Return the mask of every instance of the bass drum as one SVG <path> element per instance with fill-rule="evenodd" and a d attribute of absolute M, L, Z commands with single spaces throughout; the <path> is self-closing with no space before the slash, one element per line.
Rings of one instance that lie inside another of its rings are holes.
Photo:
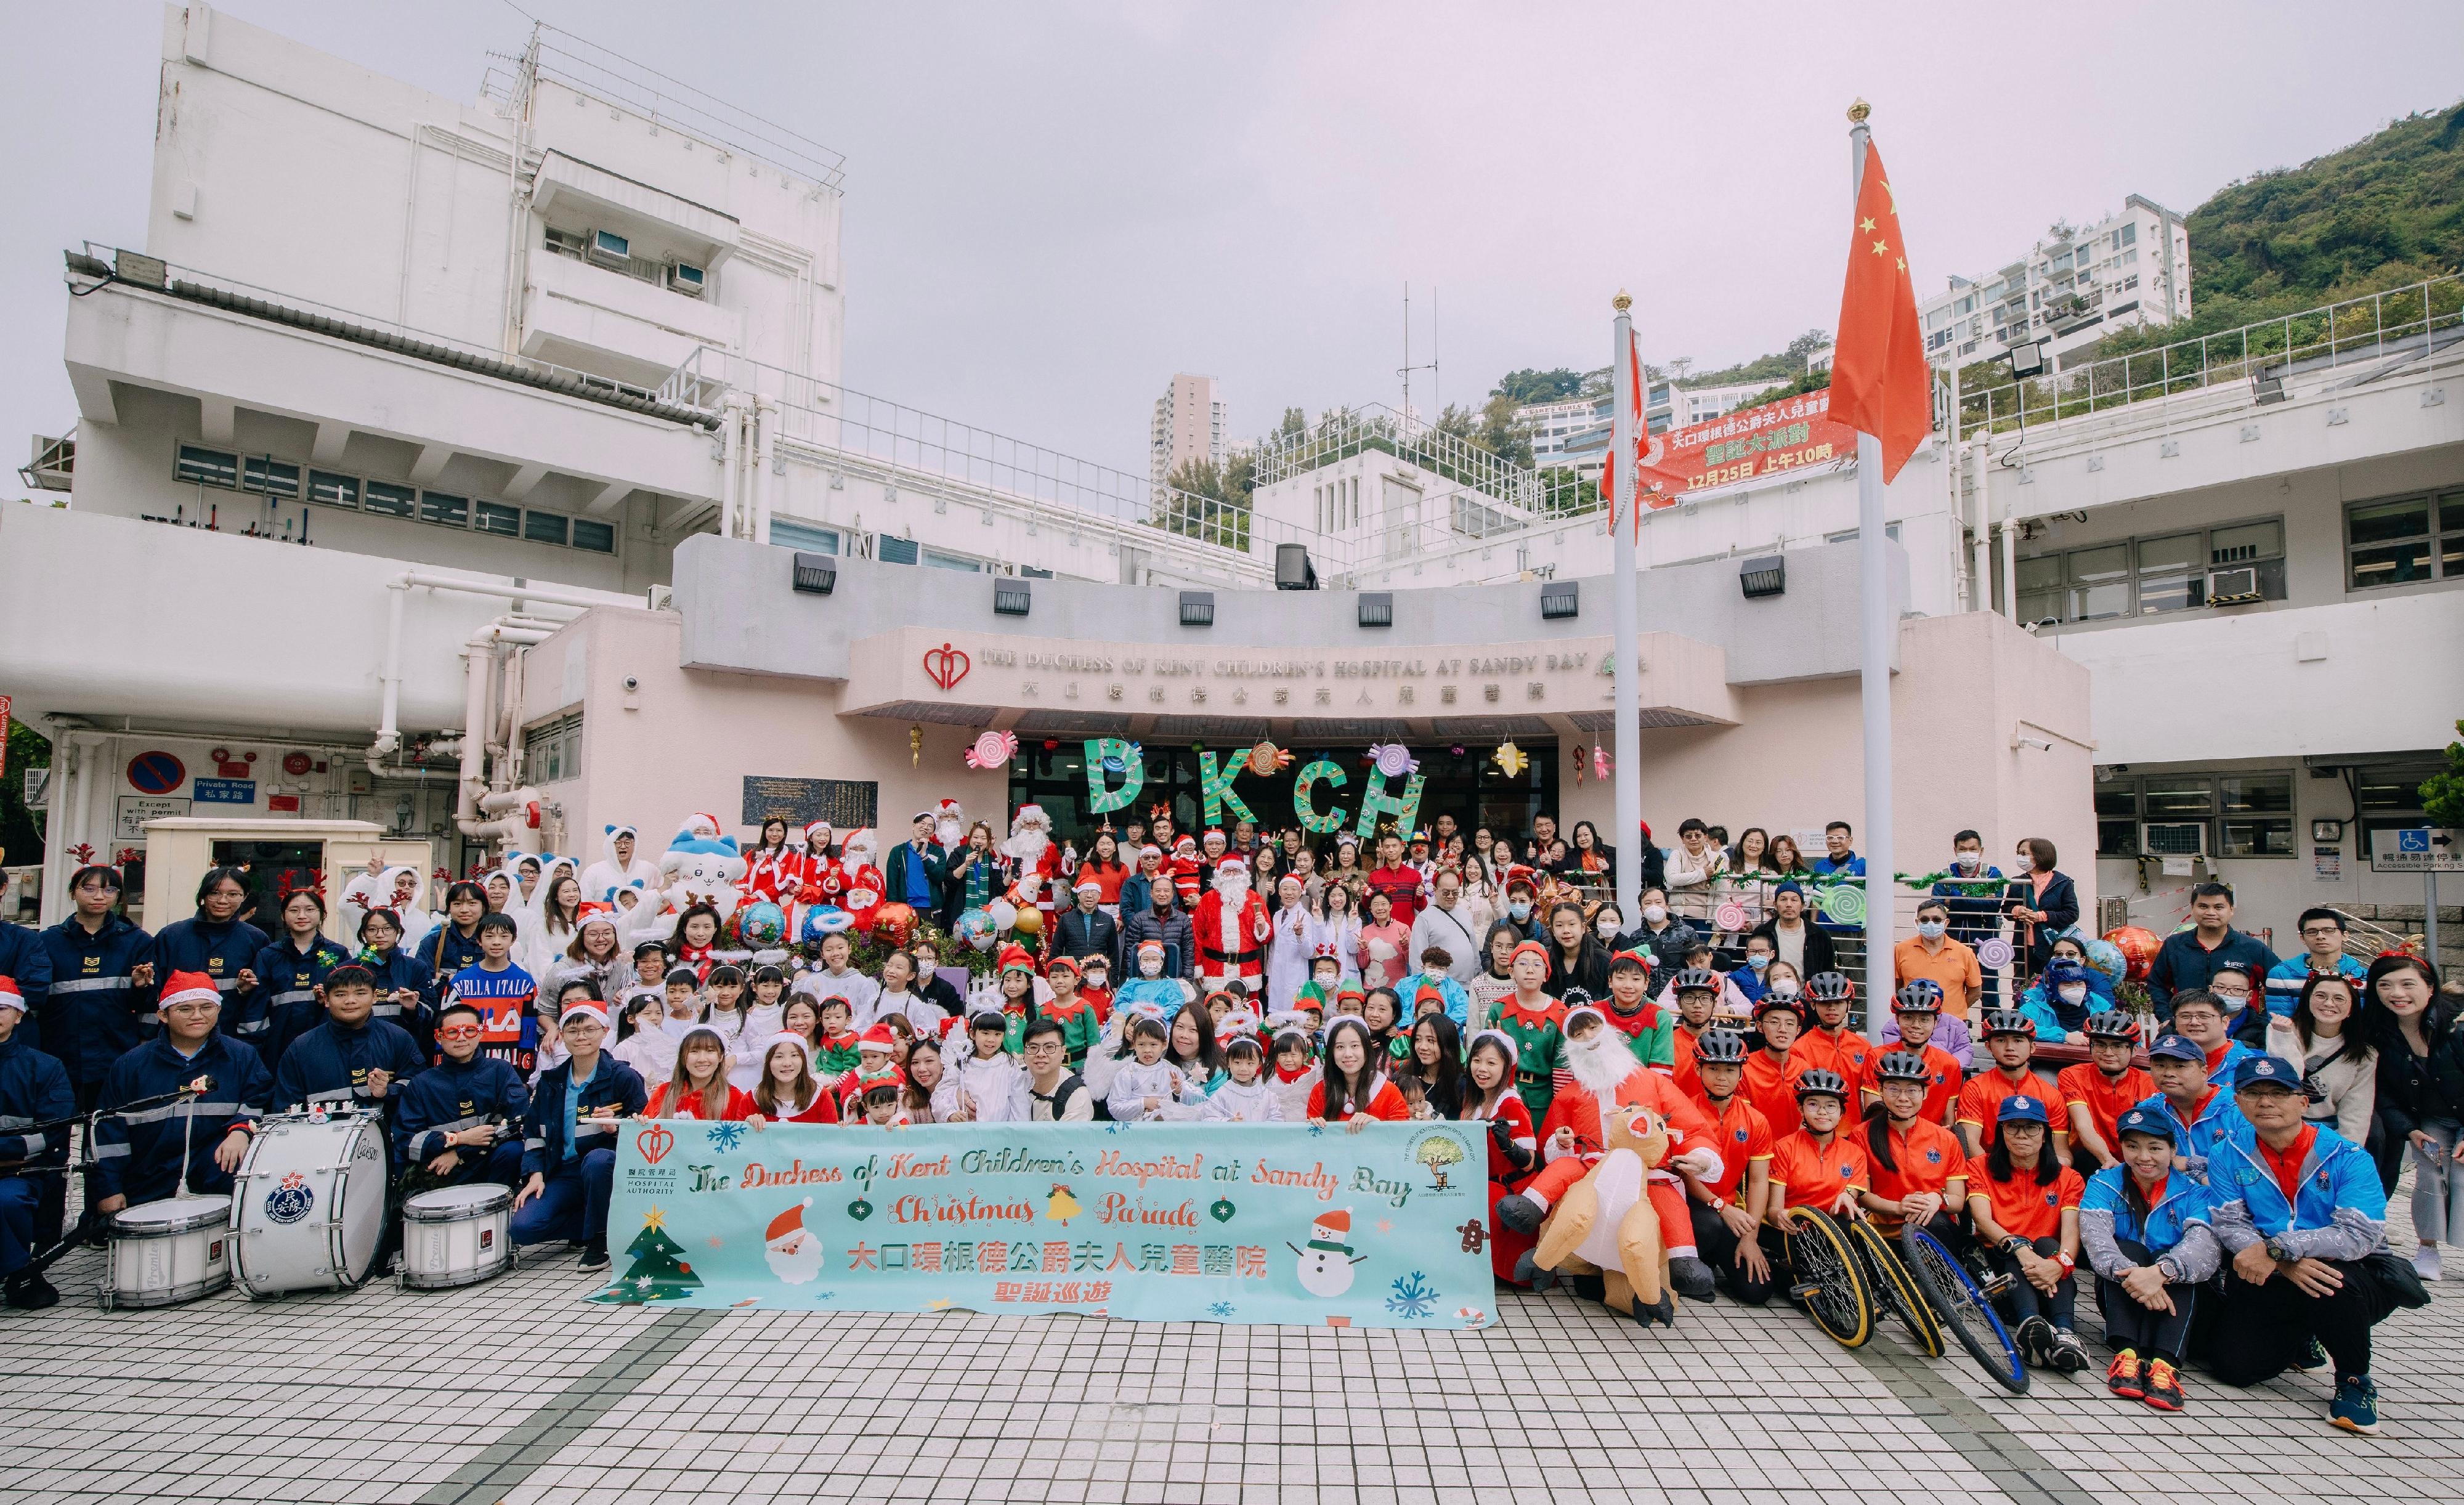
<path fill-rule="evenodd" d="M 187 1302 L 224 1289 L 231 1282 L 230 1218 L 231 1203 L 228 1196 L 189 1196 L 164 1199 L 125 1208 L 110 1219 L 108 1273 L 99 1293 L 103 1308 L 146 1308 Z"/>
<path fill-rule="evenodd" d="M 435 1189 L 410 1197 L 405 1204 L 401 1284 L 410 1289 L 443 1289 L 476 1283 L 504 1273 L 511 1265 L 510 1221 L 513 1193 L 498 1184 L 482 1184 Z"/>
<path fill-rule="evenodd" d="M 387 1187 L 383 1123 L 371 1116 L 345 1114 L 322 1118 L 307 1115 L 269 1118 L 252 1141 L 235 1184 L 231 1215 L 237 1237 L 233 1263 L 236 1283 L 252 1297 L 263 1298 L 302 1291 L 354 1289 L 367 1278 L 383 1231 Z"/>

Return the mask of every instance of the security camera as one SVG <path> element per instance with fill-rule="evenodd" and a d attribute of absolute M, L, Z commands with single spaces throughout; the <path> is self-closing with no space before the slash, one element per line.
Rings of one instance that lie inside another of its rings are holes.
<path fill-rule="evenodd" d="M 637 677 L 632 675 L 626 675 L 622 682 L 624 690 L 627 692 L 633 692 L 639 690 L 639 681 Z"/>

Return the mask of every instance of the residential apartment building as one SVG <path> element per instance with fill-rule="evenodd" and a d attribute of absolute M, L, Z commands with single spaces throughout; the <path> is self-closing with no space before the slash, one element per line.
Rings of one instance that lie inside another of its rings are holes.
<path fill-rule="evenodd" d="M 1531 432 L 1534 468 L 1572 467 L 1587 477 L 1596 476 L 1603 464 L 1610 425 L 1609 399 L 1596 398 L 1529 405 L 1517 409 L 1517 417 Z M 1657 433 L 1715 418 L 1751 403 L 1758 395 L 1787 384 L 1781 380 L 1693 387 L 1662 382 L 1651 386 L 1645 418 L 1649 432 Z"/>
<path fill-rule="evenodd" d="M 2048 363 L 2058 364 L 2119 327 L 2169 322 L 2189 316 L 2191 306 L 2188 233 L 2182 216 L 2139 195 L 2130 195 L 2120 211 L 2080 232 L 2060 224 L 2024 256 L 1984 277 L 1950 277 L 1948 290 L 1920 305 L 1928 358 L 1938 365 L 1995 358 L 2023 343 L 2041 343 Z"/>
<path fill-rule="evenodd" d="M 1226 457 L 1227 412 L 1215 379 L 1209 376 L 1177 373 L 1155 403 L 1150 434 L 1150 468 L 1153 484 L 1161 487 L 1176 468 L 1197 459 L 1221 465 Z"/>

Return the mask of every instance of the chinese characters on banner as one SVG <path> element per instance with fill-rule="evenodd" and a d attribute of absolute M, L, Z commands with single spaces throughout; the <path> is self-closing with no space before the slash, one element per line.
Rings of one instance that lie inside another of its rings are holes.
<path fill-rule="evenodd" d="M 1801 394 L 1664 433 L 1661 461 L 1641 472 L 1650 508 L 1673 506 L 1683 494 L 1729 484 L 1781 471 L 1854 458 L 1857 449 L 1855 432 L 1828 417 L 1830 393 L 1826 390 Z"/>

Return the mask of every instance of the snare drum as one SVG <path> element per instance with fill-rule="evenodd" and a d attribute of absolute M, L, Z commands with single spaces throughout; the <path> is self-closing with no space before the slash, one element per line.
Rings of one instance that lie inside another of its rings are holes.
<path fill-rule="evenodd" d="M 233 1261 L 236 1282 L 253 1298 L 302 1291 L 353 1289 L 366 1280 L 383 1230 L 387 1192 L 383 1123 L 374 1117 L 346 1112 L 329 1117 L 299 1115 L 268 1118 L 253 1139 L 236 1180 L 231 1217 L 237 1236 Z"/>
<path fill-rule="evenodd" d="M 405 1203 L 401 1283 L 411 1289 L 443 1289 L 481 1282 L 503 1273 L 511 1266 L 510 1222 L 513 1197 L 510 1190 L 495 1184 L 475 1184 L 424 1191 Z"/>
<path fill-rule="evenodd" d="M 108 1276 L 99 1293 L 102 1308 L 144 1308 L 187 1302 L 224 1289 L 231 1280 L 230 1222 L 231 1203 L 228 1196 L 187 1196 L 165 1199 L 126 1208 L 111 1217 Z"/>

